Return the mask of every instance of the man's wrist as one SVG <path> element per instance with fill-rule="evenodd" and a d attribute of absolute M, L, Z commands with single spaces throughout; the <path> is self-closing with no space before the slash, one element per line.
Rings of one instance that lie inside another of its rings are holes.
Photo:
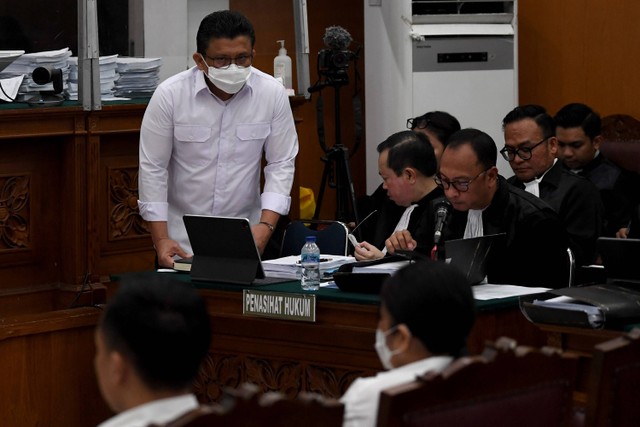
<path fill-rule="evenodd" d="M 272 232 L 273 233 L 275 229 L 275 226 L 272 224 L 268 222 L 264 221 L 261 221 L 258 223 L 264 225 L 269 228 L 270 232 Z"/>

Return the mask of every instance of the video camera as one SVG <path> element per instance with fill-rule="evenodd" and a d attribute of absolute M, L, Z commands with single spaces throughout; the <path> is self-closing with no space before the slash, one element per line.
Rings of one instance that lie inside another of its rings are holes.
<path fill-rule="evenodd" d="M 350 61 L 357 59 L 357 55 L 347 49 L 352 40 L 351 35 L 344 28 L 337 26 L 327 27 L 323 40 L 326 48 L 319 51 L 318 55 L 317 68 L 319 75 L 332 79 L 342 79 L 346 81 L 348 77 L 346 73 Z"/>

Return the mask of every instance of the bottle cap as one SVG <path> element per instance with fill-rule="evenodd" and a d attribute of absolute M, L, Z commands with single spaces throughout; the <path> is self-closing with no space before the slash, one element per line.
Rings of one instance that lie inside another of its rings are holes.
<path fill-rule="evenodd" d="M 316 236 L 312 235 L 308 236 L 306 236 L 306 242 L 315 242 L 316 240 Z"/>
<path fill-rule="evenodd" d="M 287 51 L 284 46 L 285 40 L 277 40 L 277 43 L 280 43 L 279 56 L 285 56 L 287 53 Z"/>

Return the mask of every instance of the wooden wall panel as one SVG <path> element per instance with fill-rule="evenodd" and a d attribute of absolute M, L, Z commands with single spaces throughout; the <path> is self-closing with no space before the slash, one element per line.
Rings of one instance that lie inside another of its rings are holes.
<path fill-rule="evenodd" d="M 640 2 L 617 0 L 519 0 L 519 61 L 520 103 L 538 103 L 544 106 L 553 114 L 564 105 L 571 102 L 583 102 L 589 104 L 603 116 L 615 113 L 626 113 L 640 118 L 640 104 L 636 101 L 640 90 L 640 27 L 637 22 L 640 11 Z"/>
<path fill-rule="evenodd" d="M 37 316 L 24 316 L 13 319 L 4 317 L 0 330 L 0 377 L 2 381 L 0 388 L 0 400 L 2 404 L 2 425 L 9 427 L 38 426 L 94 426 L 111 415 L 99 392 L 93 368 L 93 358 L 94 354 L 93 331 L 101 310 L 93 308 L 62 310 L 56 313 Z"/>

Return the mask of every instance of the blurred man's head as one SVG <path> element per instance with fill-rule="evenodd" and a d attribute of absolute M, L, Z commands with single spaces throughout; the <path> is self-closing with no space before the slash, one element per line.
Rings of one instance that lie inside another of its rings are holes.
<path fill-rule="evenodd" d="M 442 262 L 428 261 L 421 261 L 400 270 L 385 282 L 380 293 L 381 303 L 377 347 L 383 364 L 388 368 L 401 366 L 434 355 L 448 355 L 456 357 L 466 348 L 466 341 L 475 320 L 475 306 L 471 289 L 462 273 L 454 267 Z"/>
<path fill-rule="evenodd" d="M 461 128 L 459 121 L 449 113 L 440 111 L 432 111 L 420 116 L 407 120 L 407 127 L 415 132 L 424 133 L 428 138 L 434 150 L 437 161 L 439 162 L 443 152 L 448 142 L 450 136 Z"/>
<path fill-rule="evenodd" d="M 444 190 L 447 198 L 455 209 L 459 211 L 466 211 L 470 209 L 484 209 L 490 204 L 497 187 L 497 180 L 498 172 L 496 167 L 497 151 L 494 141 L 489 135 L 476 129 L 469 128 L 458 131 L 451 136 L 441 159 L 440 169 L 436 181 Z"/>
<path fill-rule="evenodd" d="M 168 280 L 158 280 L 147 282 L 132 282 L 123 284 L 113 299 L 109 301 L 95 334 L 96 349 L 95 368 L 101 393 L 113 411 L 120 412 L 146 402 L 140 400 L 173 396 L 188 393 L 199 369 L 201 361 L 207 353 L 211 337 L 210 321 L 204 301 L 190 284 Z"/>
<path fill-rule="evenodd" d="M 516 177 L 523 182 L 528 182 L 544 174 L 548 169 L 552 167 L 557 153 L 557 143 L 555 135 L 555 124 L 553 120 L 543 107 L 536 105 L 523 105 L 515 108 L 504 117 L 502 125 L 504 133 L 505 145 L 500 152 L 509 163 Z"/>
<path fill-rule="evenodd" d="M 601 121 L 600 116 L 587 105 L 579 103 L 573 103 L 565 106 L 557 112 L 554 118 L 556 125 L 556 135 L 558 143 L 558 156 L 564 163 L 566 167 L 573 170 L 583 168 L 593 160 L 600 146 L 602 140 L 601 131 Z"/>

